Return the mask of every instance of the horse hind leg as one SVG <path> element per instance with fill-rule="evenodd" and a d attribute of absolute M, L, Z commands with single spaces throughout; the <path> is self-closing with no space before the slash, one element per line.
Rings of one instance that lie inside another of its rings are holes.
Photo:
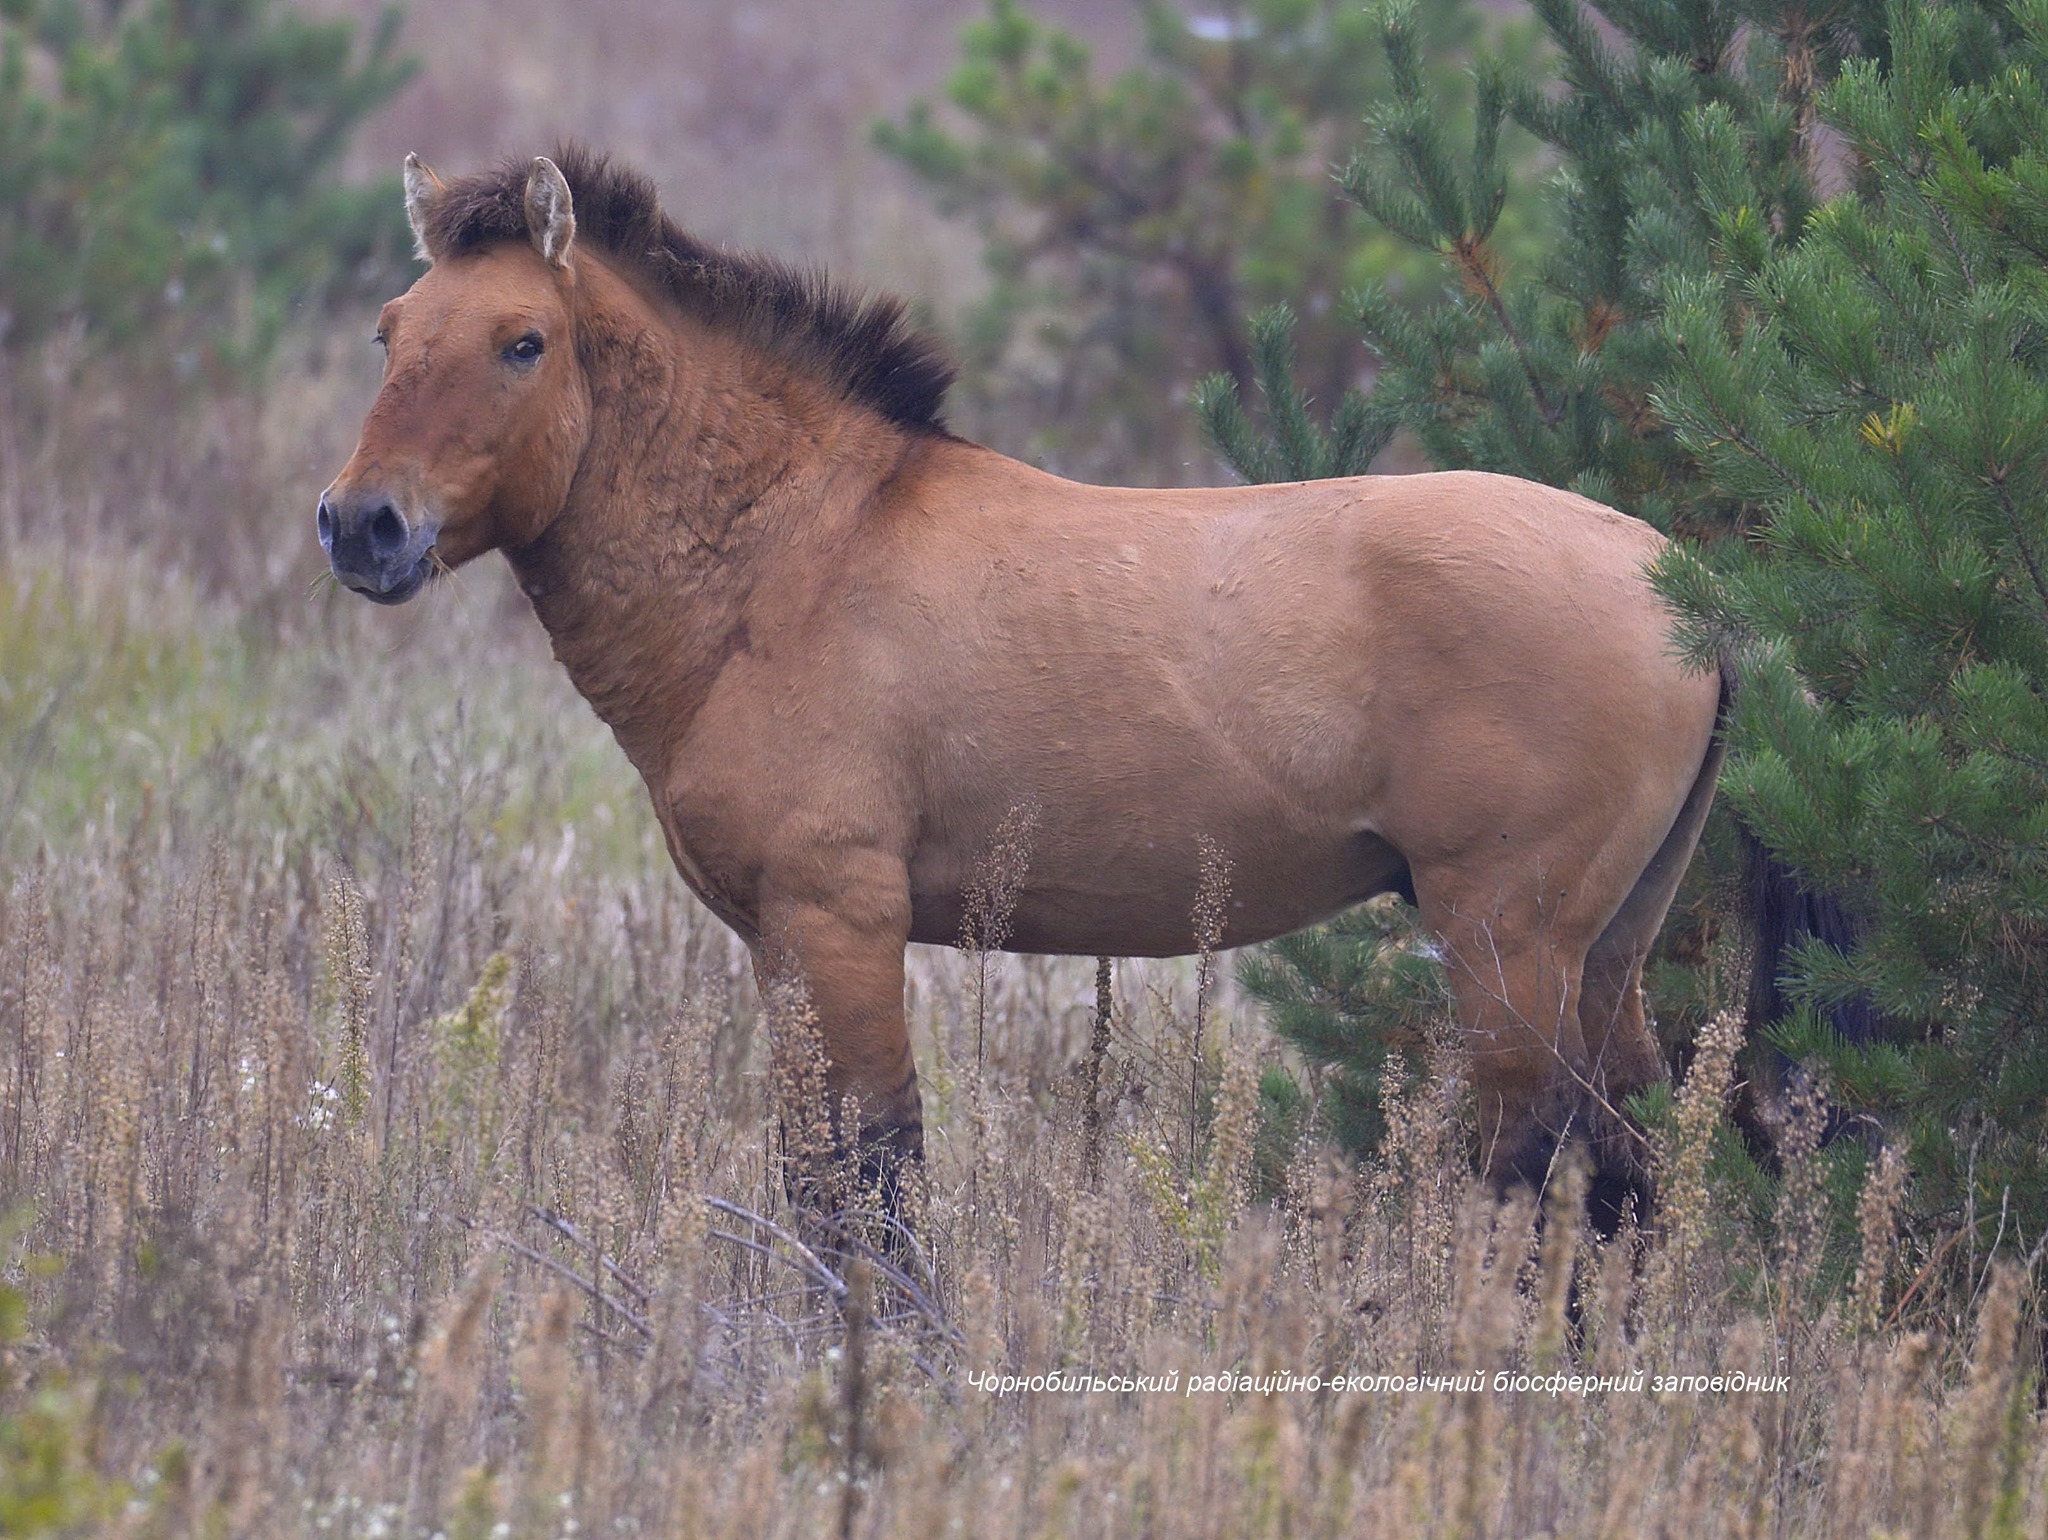
<path fill-rule="evenodd" d="M 1674 819 L 1641 807 L 1618 826 L 1562 828 L 1541 849 L 1498 860 L 1416 871 L 1423 918 L 1445 944 L 1447 968 L 1470 1056 L 1485 1173 L 1496 1186 L 1546 1185 L 1562 1142 L 1590 1145 L 1596 1167 L 1589 1202 L 1595 1220 L 1611 1230 L 1631 1194 L 1645 1207 L 1649 1177 L 1640 1134 L 1619 1111 L 1620 1099 L 1663 1077 L 1662 1061 L 1644 1021 L 1640 990 L 1641 962 L 1669 905 L 1698 833 L 1712 779 L 1703 772 L 1704 795 L 1689 800 Z"/>
<path fill-rule="evenodd" d="M 1667 1064 L 1648 1023 L 1641 985 L 1643 967 L 1675 897 L 1706 822 L 1723 756 L 1718 740 L 1710 750 L 1674 822 L 1621 905 L 1588 951 L 1583 972 L 1579 1014 L 1591 1068 L 1594 1172 L 1588 1207 L 1604 1232 L 1611 1234 L 1632 1201 L 1639 1220 L 1648 1218 L 1655 1192 L 1644 1136 L 1622 1109 L 1629 1096 L 1668 1080 Z"/>
<path fill-rule="evenodd" d="M 1444 944 L 1446 965 L 1466 1044 L 1477 1103 L 1482 1164 L 1486 1177 L 1500 1191 L 1522 1182 L 1540 1190 L 1546 1184 L 1560 1143 L 1581 1131 L 1580 1091 L 1589 1063 L 1578 1019 L 1585 944 L 1583 931 L 1528 896 L 1524 902 L 1482 901 L 1418 873 L 1418 892 L 1425 921 Z"/>
<path fill-rule="evenodd" d="M 1629 1097 L 1668 1078 L 1663 1058 L 1648 1026 L 1640 984 L 1645 947 L 1606 933 L 1586 958 L 1581 995 L 1582 1030 L 1590 1048 L 1584 1131 L 1594 1159 L 1587 1206 L 1597 1230 L 1611 1238 L 1631 1207 L 1640 1221 L 1648 1217 L 1654 1200 L 1654 1175 L 1644 1134 L 1624 1106 Z"/>

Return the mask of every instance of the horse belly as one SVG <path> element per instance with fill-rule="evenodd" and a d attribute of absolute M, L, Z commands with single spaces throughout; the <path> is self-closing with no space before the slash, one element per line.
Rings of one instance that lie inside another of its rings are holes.
<path fill-rule="evenodd" d="M 1158 819 L 1132 819 L 1094 830 L 1035 828 L 1025 842 L 1021 880 L 1003 881 L 984 856 L 975 861 L 959 853 L 927 853 L 912 865 L 914 940 L 955 945 L 971 934 L 1006 928 L 968 911 L 990 905 L 987 895 L 1014 892 L 1003 949 L 1031 953 L 1162 957 L 1185 955 L 1201 949 L 1194 912 L 1206 886 L 1215 886 L 1224 900 L 1222 946 L 1248 945 L 1301 929 L 1377 893 L 1403 890 L 1409 877 L 1399 852 L 1368 831 L 1286 829 L 1276 819 L 1259 827 L 1164 828 Z M 1204 850 L 1214 851 L 1225 864 L 1205 871 Z"/>

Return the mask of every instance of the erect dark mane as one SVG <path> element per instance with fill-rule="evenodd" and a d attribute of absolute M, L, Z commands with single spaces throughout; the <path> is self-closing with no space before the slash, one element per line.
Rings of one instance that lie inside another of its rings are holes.
<path fill-rule="evenodd" d="M 593 152 L 572 144 L 554 156 L 572 194 L 577 244 L 588 243 L 698 316 L 804 364 L 894 423 L 917 429 L 942 431 L 941 404 L 956 371 L 941 344 L 912 325 L 899 298 L 856 293 L 831 284 L 820 269 L 793 266 L 762 255 L 729 252 L 708 246 L 680 229 L 662 213 L 652 181 Z M 451 181 L 426 212 L 426 246 L 440 258 L 528 235 L 524 198 L 531 162 L 509 162 L 498 169 Z"/>

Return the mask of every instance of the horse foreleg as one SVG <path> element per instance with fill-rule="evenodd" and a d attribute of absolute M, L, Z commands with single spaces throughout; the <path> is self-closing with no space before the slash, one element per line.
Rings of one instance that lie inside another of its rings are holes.
<path fill-rule="evenodd" d="M 793 988 L 794 997 L 778 1005 L 815 1021 L 817 1046 L 823 1053 L 830 1164 L 858 1159 L 860 1186 L 878 1188 L 892 1212 L 898 1207 L 906 1166 L 922 1159 L 923 1143 L 921 1103 L 904 1014 L 904 952 L 911 922 L 907 874 L 901 863 L 879 855 L 835 853 L 779 873 L 761 907 L 760 941 L 754 951 L 756 973 L 769 1000 Z M 817 1116 L 817 1109 L 784 1107 L 783 1119 Z M 790 1172 L 793 1182 L 815 1182 L 824 1172 Z M 813 1164 L 822 1152 L 807 1151 Z"/>

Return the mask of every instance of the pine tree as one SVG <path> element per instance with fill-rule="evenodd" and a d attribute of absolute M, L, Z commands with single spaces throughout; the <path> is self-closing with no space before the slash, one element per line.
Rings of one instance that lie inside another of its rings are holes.
<path fill-rule="evenodd" d="M 1424 56 L 1426 40 L 1410 3 L 1388 4 L 1375 13 L 1392 93 L 1366 117 L 1366 143 L 1340 177 L 1345 191 L 1374 224 L 1437 261 L 1446 297 L 1419 311 L 1385 281 L 1372 278 L 1346 295 L 1346 309 L 1381 363 L 1373 394 L 1377 411 L 1414 434 L 1434 465 L 1492 470 L 1573 488 L 1673 531 L 1713 535 L 1741 521 L 1741 504 L 1702 480 L 1696 459 L 1675 440 L 1649 397 L 1663 360 L 1662 291 L 1674 273 L 1703 272 L 1712 261 L 1720 207 L 1748 209 L 1743 238 L 1767 247 L 1794 238 L 1816 201 L 1815 178 L 1826 148 L 1815 131 L 1814 90 L 1850 55 L 1882 45 L 1882 20 L 1845 6 L 1823 25 L 1809 6 L 1772 0 L 1611 0 L 1597 8 L 1611 30 L 1603 37 L 1578 0 L 1533 0 L 1555 56 L 1555 81 L 1496 56 L 1475 67 L 1477 108 L 1468 138 L 1460 137 Z M 1498 228 L 1513 177 L 1500 149 L 1510 123 L 1536 137 L 1554 160 L 1542 226 L 1556 236 L 1536 260 L 1517 262 Z M 1204 392 L 1203 415 L 1215 433 L 1224 407 L 1214 386 Z"/>
<path fill-rule="evenodd" d="M 1797 956 L 1787 986 L 1802 1009 L 1773 1033 L 1788 1055 L 1823 1066 L 1835 1101 L 1907 1144 L 1921 1213 L 2029 1248 L 2048 1226 L 2048 478 L 2048 0 L 2022 0 L 2010 10 L 2011 39 L 1992 69 L 1972 67 L 1987 19 L 1969 8 L 1894 1 L 1887 59 L 1852 60 L 1816 104 L 1852 150 L 1857 188 L 1812 213 L 1794 242 L 1758 242 L 1749 209 L 1717 208 L 1714 270 L 1672 285 L 1661 324 L 1671 359 L 1655 397 L 1675 436 L 1717 487 L 1763 514 L 1759 539 L 1673 553 L 1660 574 L 1695 655 L 1737 650 L 1748 678 L 1727 726 L 1731 755 L 1723 793 L 1763 840 L 1812 884 L 1843 893 L 1864 923 L 1862 943 L 1846 953 L 1810 945 Z M 1891 1027 L 1879 1042 L 1849 1042 L 1827 1025 L 1821 1007 L 1867 996 Z"/>
<path fill-rule="evenodd" d="M 943 211 L 974 222 L 993 284 L 964 327 L 969 410 L 1035 423 L 1034 452 L 1072 473 L 1107 479 L 1180 479 L 1189 450 L 1181 398 L 1197 376 L 1216 369 L 1249 386 L 1254 372 L 1247 313 L 1285 297 L 1304 313 L 1296 364 L 1316 392 L 1333 398 L 1358 377 L 1364 356 L 1336 304 L 1342 291 L 1372 272 L 1423 267 L 1338 194 L 1328 170 L 1388 81 L 1374 29 L 1362 8 L 1345 0 L 1238 0 L 1193 17 L 1157 0 L 1137 7 L 1145 30 L 1141 61 L 1104 79 L 1083 42 L 1034 18 L 1017 0 L 993 0 L 990 16 L 964 33 L 964 59 L 947 84 L 948 111 L 922 101 L 876 130 L 879 145 L 918 175 Z M 1483 12 L 1463 0 L 1430 0 L 1418 25 L 1447 59 L 1478 37 Z"/>

